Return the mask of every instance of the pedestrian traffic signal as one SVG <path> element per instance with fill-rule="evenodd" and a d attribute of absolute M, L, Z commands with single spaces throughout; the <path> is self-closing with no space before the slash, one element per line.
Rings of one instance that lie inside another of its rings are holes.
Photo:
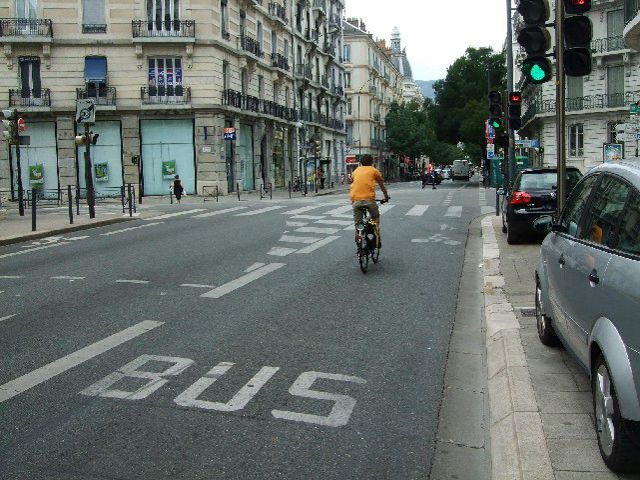
<path fill-rule="evenodd" d="M 517 8 L 518 12 L 522 15 L 525 26 L 518 35 L 517 40 L 526 52 L 527 56 L 523 61 L 521 69 L 523 74 L 527 81 L 534 84 L 539 84 L 544 83 L 551 79 L 552 73 L 552 68 L 551 63 L 545 54 L 551 46 L 551 36 L 545 25 L 549 17 L 550 12 L 549 7 L 548 0 L 521 0 Z"/>
<path fill-rule="evenodd" d="M 583 15 L 591 8 L 591 0 L 564 0 L 565 11 L 568 16 L 563 20 L 564 53 L 564 70 L 566 75 L 571 76 L 582 76 L 587 75 L 591 72 L 592 68 L 591 43 L 593 30 L 591 21 L 588 17 Z"/>
<path fill-rule="evenodd" d="M 511 130 L 518 130 L 522 127 L 521 114 L 521 107 L 522 97 L 521 92 L 510 92 L 508 99 L 508 128 Z"/>
<path fill-rule="evenodd" d="M 2 121 L 4 127 L 3 132 L 3 136 L 5 140 L 12 144 L 16 144 L 17 130 L 18 112 L 14 109 L 9 109 L 5 110 L 2 110 L 2 113 L 5 118 Z"/>
<path fill-rule="evenodd" d="M 79 146 L 85 145 L 87 141 L 87 137 L 84 135 L 78 135 L 76 136 L 75 137 L 75 143 L 78 147 Z M 98 140 L 99 134 L 93 133 L 94 132 L 89 132 L 89 143 L 92 145 L 96 145 Z"/>
<path fill-rule="evenodd" d="M 489 123 L 495 130 L 502 128 L 503 124 L 503 111 L 501 95 L 498 91 L 491 91 L 488 96 L 489 104 Z"/>
<path fill-rule="evenodd" d="M 99 134 L 93 133 L 94 132 L 89 132 L 89 141 L 92 145 L 96 145 L 98 140 Z"/>
<path fill-rule="evenodd" d="M 320 140 L 315 140 L 313 143 L 313 145 L 315 157 L 320 157 L 321 155 L 321 144 Z"/>

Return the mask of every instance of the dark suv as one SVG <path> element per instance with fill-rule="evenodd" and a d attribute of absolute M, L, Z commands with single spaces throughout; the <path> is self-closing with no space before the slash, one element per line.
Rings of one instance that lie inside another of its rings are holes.
<path fill-rule="evenodd" d="M 512 191 L 504 197 L 502 212 L 502 226 L 503 232 L 507 233 L 507 242 L 511 244 L 516 243 L 526 235 L 539 237 L 540 233 L 533 228 L 533 222 L 542 215 L 552 215 L 556 212 L 557 200 L 557 168 L 538 168 L 536 169 L 527 169 L 519 172 L 514 182 Z M 582 177 L 581 171 L 574 167 L 567 167 L 567 196 Z"/>

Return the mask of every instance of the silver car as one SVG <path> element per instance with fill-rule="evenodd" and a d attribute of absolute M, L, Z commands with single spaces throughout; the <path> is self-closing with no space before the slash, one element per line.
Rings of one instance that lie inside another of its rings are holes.
<path fill-rule="evenodd" d="M 591 377 L 592 394 L 598 441 L 602 456 L 608 466 L 616 472 L 638 471 L 640 467 L 640 189 L 640 159 L 603 164 L 593 169 L 576 185 L 557 223 L 550 225 L 551 231 L 542 244 L 540 260 L 536 270 L 536 291 L 535 298 L 538 334 L 543 344 L 551 345 L 560 341 Z M 539 224 L 543 229 L 545 220 L 540 219 Z"/>

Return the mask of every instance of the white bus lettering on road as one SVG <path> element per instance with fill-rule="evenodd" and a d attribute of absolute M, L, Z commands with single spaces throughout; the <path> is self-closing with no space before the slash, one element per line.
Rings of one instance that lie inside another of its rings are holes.
<path fill-rule="evenodd" d="M 325 400 L 330 400 L 336 402 L 328 416 L 324 416 L 279 410 L 273 410 L 272 415 L 276 418 L 302 422 L 334 427 L 346 426 L 357 401 L 351 396 L 318 391 L 310 388 L 317 379 L 326 379 L 363 384 L 367 381 L 358 377 L 338 374 L 334 374 L 309 371 L 311 372 L 303 372 L 295 381 L 289 390 L 290 394 L 306 398 Z"/>
<path fill-rule="evenodd" d="M 175 376 L 180 374 L 195 362 L 188 358 L 148 355 L 141 355 L 118 370 L 87 388 L 80 393 L 85 395 L 132 400 L 137 400 L 145 398 L 160 388 L 169 381 L 163 377 L 170 376 Z M 134 391 L 128 391 L 110 388 L 115 384 L 126 377 L 149 380 L 146 384 Z M 141 371 L 137 369 L 152 361 L 167 363 L 173 364 L 162 372 L 157 372 Z"/>

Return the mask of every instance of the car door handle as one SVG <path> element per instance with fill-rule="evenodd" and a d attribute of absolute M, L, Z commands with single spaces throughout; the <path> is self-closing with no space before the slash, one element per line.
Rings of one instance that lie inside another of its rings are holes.
<path fill-rule="evenodd" d="M 597 271 L 594 269 L 589 275 L 588 277 L 590 282 L 596 285 L 599 284 L 599 278 L 597 274 Z"/>
<path fill-rule="evenodd" d="M 562 253 L 558 260 L 558 264 L 559 263 L 561 267 L 565 265 L 566 261 L 565 263 L 564 255 Z"/>

